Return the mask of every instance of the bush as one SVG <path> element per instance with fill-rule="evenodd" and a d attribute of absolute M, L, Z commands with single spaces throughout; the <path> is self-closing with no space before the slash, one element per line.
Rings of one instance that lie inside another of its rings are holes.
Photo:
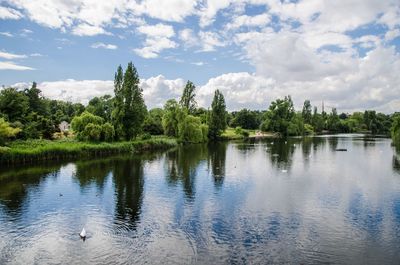
<path fill-rule="evenodd" d="M 313 126 L 309 124 L 305 124 L 304 127 L 304 132 L 306 135 L 310 135 L 314 134 L 314 130 Z"/>
<path fill-rule="evenodd" d="M 195 117 L 191 115 L 187 115 L 182 121 L 180 121 L 178 126 L 179 138 L 180 141 L 186 143 L 199 143 L 204 141 L 204 139 L 207 139 L 207 134 L 204 138 L 203 135 L 203 131 L 201 130 L 206 130 L 201 128 L 201 121 L 199 117 Z"/>
<path fill-rule="evenodd" d="M 238 135 L 242 135 L 243 131 L 243 129 L 239 126 L 235 128 L 235 133 Z"/>
<path fill-rule="evenodd" d="M 83 139 L 89 141 L 99 141 L 101 136 L 102 131 L 102 127 L 101 126 L 97 124 L 90 123 L 88 124 L 87 124 L 83 131 L 81 135 L 82 135 Z"/>
<path fill-rule="evenodd" d="M 101 140 L 108 142 L 112 142 L 114 138 L 115 134 L 115 131 L 113 125 L 109 123 L 106 123 L 101 126 Z"/>
<path fill-rule="evenodd" d="M 208 140 L 209 126 L 208 126 L 204 124 L 202 124 L 200 128 L 201 128 L 203 139 L 202 141 L 205 142 L 209 141 Z"/>
<path fill-rule="evenodd" d="M 141 136 L 141 140 L 146 140 L 151 139 L 151 134 L 149 133 L 143 133 Z"/>

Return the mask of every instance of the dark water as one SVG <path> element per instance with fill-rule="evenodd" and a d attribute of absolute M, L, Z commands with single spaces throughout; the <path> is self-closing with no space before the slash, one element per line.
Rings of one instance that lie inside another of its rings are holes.
<path fill-rule="evenodd" d="M 343 135 L 332 137 L 321 137 L 300 139 L 252 141 L 187 146 L 160 153 L 57 164 L 0 169 L 0 264 L 193 264 L 258 264 L 275 263 L 304 264 L 400 264 L 400 166 L 399 157 L 390 145 L 390 139 Z M 83 226 L 89 237 L 83 242 L 78 235 Z M 336 148 L 347 148 L 348 152 L 335 152 Z"/>

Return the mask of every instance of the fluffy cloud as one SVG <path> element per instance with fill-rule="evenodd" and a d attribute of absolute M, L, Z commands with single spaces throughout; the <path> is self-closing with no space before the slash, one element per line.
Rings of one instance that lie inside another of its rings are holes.
<path fill-rule="evenodd" d="M 94 97 L 102 96 L 107 94 L 114 95 L 114 82 L 111 80 L 81 80 L 67 79 L 68 80 L 42 82 L 38 84 L 38 88 L 42 90 L 43 95 L 48 98 L 82 103 L 82 104 L 86 104 Z M 185 85 L 185 80 L 181 79 L 168 80 L 168 79 L 161 75 L 160 75 L 146 79 L 140 79 L 140 85 L 143 90 L 143 94 L 147 108 L 162 107 L 167 99 L 173 98 L 177 99 L 181 94 Z M 32 85 L 29 83 L 16 83 L 11 87 L 26 88 Z"/>
<path fill-rule="evenodd" d="M 118 46 L 116 45 L 111 44 L 107 44 L 99 42 L 92 44 L 91 47 L 92 48 L 96 49 L 99 48 L 114 50 L 118 48 Z"/>
<path fill-rule="evenodd" d="M 7 60 L 20 59 L 28 57 L 25 55 L 14 54 L 0 51 L 0 58 L 9 59 Z"/>
<path fill-rule="evenodd" d="M 0 70 L 14 70 L 19 71 L 30 70 L 34 70 L 36 69 L 26 66 L 19 65 L 13 62 L 9 61 L 0 61 Z"/>
<path fill-rule="evenodd" d="M 8 37 L 14 37 L 12 36 L 14 35 L 9 32 L 0 32 L 0 35 Z"/>
<path fill-rule="evenodd" d="M 79 36 L 92 36 L 102 34 L 107 35 L 111 35 L 111 33 L 107 32 L 104 28 L 97 26 L 90 25 L 85 23 L 81 24 L 80 24 L 72 30 L 72 33 Z"/>
<path fill-rule="evenodd" d="M 143 48 L 137 48 L 133 51 L 138 55 L 144 58 L 156 58 L 160 55 L 158 54 L 165 49 L 175 48 L 179 45 L 177 43 L 170 39 L 176 34 L 172 26 L 163 24 L 159 23 L 155 25 L 145 25 L 138 27 L 137 31 L 141 34 L 146 36 Z"/>
<path fill-rule="evenodd" d="M 6 7 L 0 6 L 0 19 L 20 19 L 22 16 L 22 14 L 18 11 L 14 9 Z"/>

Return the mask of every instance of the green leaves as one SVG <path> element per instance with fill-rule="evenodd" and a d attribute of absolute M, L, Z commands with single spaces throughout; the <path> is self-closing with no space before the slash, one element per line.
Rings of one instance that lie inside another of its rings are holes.
<path fill-rule="evenodd" d="M 214 96 L 211 106 L 211 111 L 209 125 L 209 130 L 208 134 L 210 139 L 215 140 L 219 137 L 220 137 L 222 133 L 226 128 L 226 109 L 225 100 L 223 94 L 218 90 L 216 90 Z"/>
<path fill-rule="evenodd" d="M 116 129 L 116 138 L 125 137 L 126 141 L 135 138 L 141 132 L 144 119 L 147 111 L 142 94 L 142 90 L 139 86 L 139 77 L 137 71 L 132 62 L 129 62 L 124 75 L 121 66 L 119 66 L 115 74 L 114 87 L 115 96 L 114 103 L 114 109 L 112 112 L 112 119 L 114 126 Z"/>

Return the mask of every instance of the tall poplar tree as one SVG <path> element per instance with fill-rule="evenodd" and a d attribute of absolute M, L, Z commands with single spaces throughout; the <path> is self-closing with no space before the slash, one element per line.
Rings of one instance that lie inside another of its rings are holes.
<path fill-rule="evenodd" d="M 115 131 L 115 135 L 116 139 L 120 139 L 120 138 L 124 137 L 124 134 L 122 126 L 123 110 L 124 106 L 123 105 L 123 95 L 122 91 L 123 81 L 123 70 L 121 66 L 122 65 L 119 65 L 115 74 L 114 83 L 114 91 L 115 97 L 113 102 L 112 121 Z"/>
<path fill-rule="evenodd" d="M 189 113 L 192 114 L 194 113 L 196 107 L 195 94 L 195 86 L 191 81 L 187 81 L 182 96 L 180 100 L 180 105 L 188 110 Z"/>
<path fill-rule="evenodd" d="M 226 106 L 223 94 L 218 90 L 216 90 L 214 96 L 211 107 L 211 111 L 209 125 L 209 137 L 212 141 L 218 138 L 226 128 Z"/>
<path fill-rule="evenodd" d="M 115 122 L 117 134 L 123 135 L 126 140 L 130 140 L 138 135 L 141 131 L 147 110 L 143 99 L 142 90 L 139 86 L 139 77 L 137 71 L 132 62 L 129 62 L 124 75 L 122 72 L 122 68 L 119 67 L 116 74 L 114 83 L 115 87 L 115 108 L 113 114 L 113 121 Z"/>

